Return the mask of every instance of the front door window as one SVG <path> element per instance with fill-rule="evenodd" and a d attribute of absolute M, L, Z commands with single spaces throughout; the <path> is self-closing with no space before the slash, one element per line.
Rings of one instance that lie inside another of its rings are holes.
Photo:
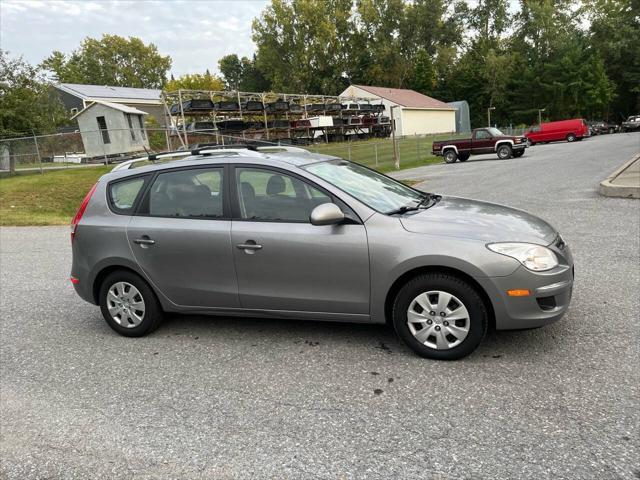
<path fill-rule="evenodd" d="M 309 222 L 310 213 L 317 206 L 324 203 L 331 203 L 332 199 L 321 191 L 295 177 L 278 172 L 264 169 L 238 167 L 236 171 L 236 175 L 239 205 L 241 218 L 249 220 L 303 223 Z"/>

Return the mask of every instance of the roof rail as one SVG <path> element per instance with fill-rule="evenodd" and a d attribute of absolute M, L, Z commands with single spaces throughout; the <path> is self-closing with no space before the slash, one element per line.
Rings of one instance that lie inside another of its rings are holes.
<path fill-rule="evenodd" d="M 298 147 L 289 146 L 285 145 L 270 145 L 268 146 L 261 146 L 257 147 L 257 151 L 264 151 L 268 150 L 275 149 L 283 150 L 288 152 L 309 154 L 310 152 L 308 150 Z"/>
<path fill-rule="evenodd" d="M 134 163 L 142 161 L 149 161 L 154 162 L 161 159 L 187 157 L 195 155 L 211 156 L 212 155 L 232 153 L 242 156 L 255 157 L 261 157 L 269 150 L 282 150 L 287 152 L 309 154 L 310 152 L 302 148 L 282 145 L 257 146 L 242 144 L 229 145 L 209 146 L 191 150 L 184 150 L 156 153 L 131 159 L 116 165 L 112 170 L 112 172 L 129 169 Z"/>

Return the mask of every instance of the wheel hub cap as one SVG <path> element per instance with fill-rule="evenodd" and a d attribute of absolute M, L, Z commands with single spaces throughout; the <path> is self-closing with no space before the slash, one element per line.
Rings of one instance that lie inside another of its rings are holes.
<path fill-rule="evenodd" d="M 467 308 L 458 298 L 451 294 L 443 291 L 429 291 L 419 295 L 410 303 L 407 313 L 407 325 L 413 336 L 421 343 L 430 348 L 441 350 L 451 349 L 462 343 L 468 335 L 470 326 L 470 318 Z"/>
<path fill-rule="evenodd" d="M 140 325 L 144 317 L 145 311 L 145 303 L 141 294 L 137 288 L 128 282 L 119 282 L 112 285 L 107 292 L 107 307 L 111 316 L 114 321 L 123 327 L 128 328 L 133 328 Z"/>

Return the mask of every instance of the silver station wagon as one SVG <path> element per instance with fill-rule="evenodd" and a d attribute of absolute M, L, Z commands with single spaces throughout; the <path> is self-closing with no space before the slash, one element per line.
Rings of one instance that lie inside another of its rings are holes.
<path fill-rule="evenodd" d="M 72 222 L 73 261 L 70 279 L 81 298 L 99 306 L 110 328 L 125 336 L 142 336 L 158 327 L 166 313 L 250 316 L 391 324 L 403 342 L 419 355 L 436 359 L 457 359 L 469 354 L 479 345 L 488 328 L 521 329 L 539 327 L 558 320 L 569 307 L 573 282 L 573 260 L 569 249 L 558 232 L 546 222 L 523 211 L 489 203 L 422 192 L 358 164 L 296 148 L 210 148 L 197 151 L 154 155 L 143 161 L 133 160 L 119 165 L 92 187 Z"/>

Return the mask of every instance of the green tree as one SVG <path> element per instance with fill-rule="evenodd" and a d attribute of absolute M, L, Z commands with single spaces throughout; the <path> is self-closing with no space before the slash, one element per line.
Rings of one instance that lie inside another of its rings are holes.
<path fill-rule="evenodd" d="M 604 68 L 607 75 L 615 85 L 615 97 L 613 101 L 613 110 L 618 113 L 613 117 L 618 121 L 628 116 L 640 112 L 640 0 L 585 0 L 585 14 L 591 21 L 589 30 L 590 42 L 594 50 L 598 52 L 603 62 Z"/>
<path fill-rule="evenodd" d="M 347 63 L 348 55 L 345 49 L 350 49 L 349 37 L 354 28 L 351 19 L 352 0 L 274 0 L 253 23 L 253 39 L 257 46 L 256 65 L 270 83 L 274 90 L 290 92 L 336 94 L 347 85 L 350 69 Z"/>
<path fill-rule="evenodd" d="M 223 57 L 218 61 L 219 70 L 222 73 L 225 85 L 229 89 L 239 89 L 239 86 L 242 79 L 242 62 L 236 54 L 231 54 Z"/>
<path fill-rule="evenodd" d="M 164 89 L 169 92 L 176 91 L 180 89 L 187 90 L 208 90 L 219 91 L 224 89 L 224 85 L 222 80 L 216 76 L 211 74 L 208 70 L 203 74 L 186 74 L 179 77 L 177 79 L 173 78 L 167 82 Z"/>
<path fill-rule="evenodd" d="M 133 37 L 125 38 L 115 35 L 105 35 L 101 39 L 85 38 L 78 49 L 67 55 L 55 50 L 42 64 L 42 68 L 52 73 L 55 80 L 62 83 L 76 83 L 121 86 L 144 88 L 161 88 L 165 85 L 167 73 L 171 66 L 171 58 L 160 54 L 154 44 L 145 45 L 139 38 Z"/>
<path fill-rule="evenodd" d="M 235 54 L 231 54 L 223 57 L 218 62 L 219 68 L 224 78 L 224 82 L 227 88 L 237 90 L 252 92 L 261 92 L 270 90 L 270 84 L 256 65 L 256 56 L 254 55 L 252 59 L 245 57 L 240 58 Z"/>
<path fill-rule="evenodd" d="M 37 68 L 29 64 L 20 57 L 16 58 L 10 58 L 7 51 L 0 50 L 0 136 L 5 138 L 25 135 L 51 133 L 59 126 L 68 122 L 68 116 L 58 98 L 51 90 L 49 85 L 42 76 Z"/>

